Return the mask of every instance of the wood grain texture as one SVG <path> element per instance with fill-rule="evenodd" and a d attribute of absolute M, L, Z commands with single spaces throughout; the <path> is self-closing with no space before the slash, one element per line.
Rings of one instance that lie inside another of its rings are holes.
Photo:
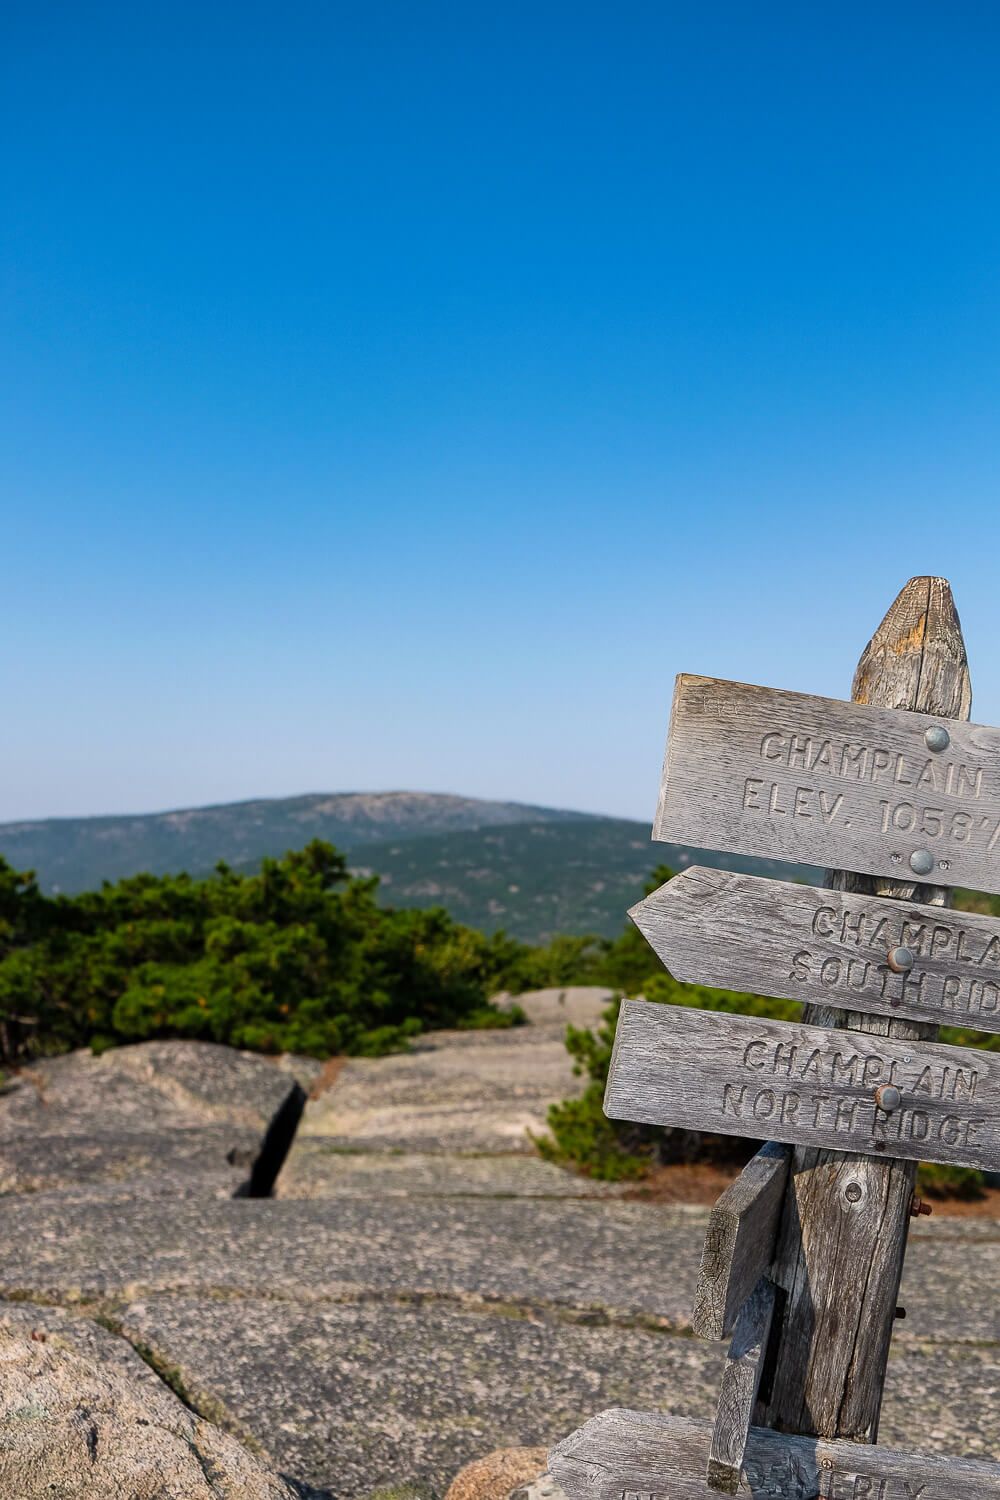
<path fill-rule="evenodd" d="M 787 1291 L 777 1368 L 770 1401 L 760 1407 L 756 1419 L 782 1430 L 875 1442 L 883 1386 L 906 1243 L 916 1168 L 911 1162 L 846 1156 L 836 1152 L 803 1148 L 795 1150 L 772 1277 Z M 943 579 L 916 578 L 903 589 L 863 653 L 854 678 L 853 693 L 857 701 L 953 718 L 968 718 L 972 693 L 960 624 L 948 584 Z M 936 1029 L 919 1023 L 815 1006 L 806 1009 L 806 1021 L 900 1039 L 930 1039 Z M 829 877 L 833 888 L 944 907 L 950 895 L 944 887 L 877 879 L 841 871 Z M 850 1205 L 845 1193 L 853 1182 L 862 1194 Z"/>
<path fill-rule="evenodd" d="M 605 1115 L 613 1119 L 818 1146 L 1000 1171 L 1000 1054 L 971 1048 L 857 1036 L 822 1027 L 628 1000 L 621 1003 L 604 1102 Z M 901 1094 L 901 1106 L 889 1113 L 876 1102 L 876 1091 L 882 1084 L 893 1084 Z"/>
<path fill-rule="evenodd" d="M 632 920 L 675 979 L 916 1020 L 1000 1033 L 1000 918 L 976 914 L 945 915 L 939 907 L 813 887 L 693 866 L 661 887 L 629 911 Z M 915 960 L 910 971 L 894 973 L 888 957 L 897 947 L 908 947 Z"/>
<path fill-rule="evenodd" d="M 710 1489 L 727 1494 L 738 1493 L 753 1411 L 763 1372 L 777 1296 L 775 1285 L 763 1277 L 740 1311 L 723 1374 L 706 1475 Z"/>
<path fill-rule="evenodd" d="M 717 1340 L 730 1335 L 741 1308 L 771 1264 L 777 1237 L 791 1154 L 788 1147 L 771 1141 L 760 1150 L 715 1203 L 709 1219 L 692 1316 L 693 1331 L 702 1338 Z"/>
<path fill-rule="evenodd" d="M 683 674 L 677 678 L 654 838 L 698 847 L 850 869 L 890 878 L 912 878 L 911 857 L 928 856 L 925 875 L 948 884 L 1000 892 L 1000 730 L 936 714 L 931 724 L 923 715 Z M 929 748 L 924 738 L 931 728 L 947 732 L 951 741 L 938 753 Z M 874 694 L 874 675 L 866 684 Z"/>
<path fill-rule="evenodd" d="M 1000 1495 L 1000 1465 L 914 1453 L 846 1442 L 785 1435 L 754 1427 L 749 1434 L 739 1494 L 755 1500 L 949 1500 L 997 1500 Z M 599 1414 L 549 1452 L 549 1470 L 571 1500 L 713 1500 L 705 1475 L 713 1429 L 710 1423 L 666 1414 L 650 1414 L 615 1408 Z"/>

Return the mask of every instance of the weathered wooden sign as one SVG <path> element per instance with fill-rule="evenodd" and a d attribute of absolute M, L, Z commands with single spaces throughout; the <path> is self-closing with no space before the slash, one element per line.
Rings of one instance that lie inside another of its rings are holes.
<path fill-rule="evenodd" d="M 767 1140 L 717 1204 L 709 1222 L 691 1327 L 706 1338 L 733 1333 L 714 1424 L 626 1411 L 607 1411 L 551 1452 L 550 1469 L 572 1500 L 706 1500 L 716 1492 L 806 1500 L 1000 1500 L 1000 1466 L 870 1448 L 877 1427 L 909 1216 L 914 1210 L 915 1163 L 921 1159 L 994 1170 L 1000 1168 L 1000 1054 L 936 1044 L 931 1038 L 943 1021 L 1000 1033 L 1000 921 L 948 910 L 948 888 L 960 884 L 1000 892 L 1000 730 L 966 724 L 972 692 L 959 620 L 945 579 L 911 578 L 862 653 L 849 703 L 690 676 L 678 677 L 654 838 L 829 867 L 848 890 L 823 890 L 694 867 L 633 908 L 632 919 L 677 978 L 812 1002 L 830 1028 L 631 1001 L 622 1003 L 604 1099 L 610 1118 Z"/>
<path fill-rule="evenodd" d="M 907 902 L 804 886 L 693 866 L 631 909 L 629 916 L 676 979 L 874 1013 L 1000 1033 L 1000 919 Z"/>
<path fill-rule="evenodd" d="M 605 1113 L 610 1118 L 907 1159 L 935 1161 L 989 1170 L 1000 1170 L 1000 1054 L 933 1043 L 901 1041 L 871 1035 L 637 1001 L 622 1002 L 604 1102 Z"/>
<path fill-rule="evenodd" d="M 737 1493 L 758 1500 L 941 1500 L 996 1500 L 1000 1495 L 1000 1465 L 905 1452 L 850 1442 L 793 1436 L 751 1427 Z M 706 1478 L 713 1432 L 713 1424 L 667 1414 L 648 1414 L 613 1408 L 598 1415 L 554 1448 L 549 1455 L 550 1471 L 571 1500 L 710 1500 L 715 1493 Z"/>
<path fill-rule="evenodd" d="M 905 879 L 918 879 L 1000 893 L 1000 730 L 959 721 L 682 674 L 677 678 L 654 839 Z"/>

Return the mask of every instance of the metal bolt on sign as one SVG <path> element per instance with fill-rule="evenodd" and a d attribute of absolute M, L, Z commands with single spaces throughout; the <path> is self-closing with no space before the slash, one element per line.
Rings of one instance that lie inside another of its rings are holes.
<path fill-rule="evenodd" d="M 915 954 L 911 949 L 905 946 L 900 946 L 890 949 L 887 958 L 887 964 L 894 973 L 902 973 L 907 972 L 913 968 L 915 961 Z"/>

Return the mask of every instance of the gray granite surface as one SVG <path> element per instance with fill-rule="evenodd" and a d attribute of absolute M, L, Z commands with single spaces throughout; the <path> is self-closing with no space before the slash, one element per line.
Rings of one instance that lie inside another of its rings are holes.
<path fill-rule="evenodd" d="M 379 1059 L 348 1059 L 334 1086 L 309 1104 L 301 1123 L 298 1141 L 320 1136 L 332 1144 L 368 1151 L 533 1153 L 532 1135 L 544 1133 L 549 1104 L 580 1092 L 582 1086 L 565 1045 L 566 1023 L 556 1021 L 504 1030 L 437 1032 L 417 1041 L 410 1052 Z"/>
<path fill-rule="evenodd" d="M 623 1184 L 607 1183 L 569 1173 L 534 1156 L 525 1154 L 390 1151 L 366 1152 L 330 1142 L 320 1137 L 298 1139 L 278 1180 L 278 1195 L 284 1199 L 425 1197 L 434 1198 L 468 1197 L 568 1198 L 619 1197 L 627 1190 Z"/>
<path fill-rule="evenodd" d="M 286 1481 L 251 1447 L 189 1408 L 126 1340 L 88 1318 L 72 1317 L 55 1308 L 0 1304 L 0 1494 L 7 1500 L 292 1500 L 304 1491 Z"/>
<path fill-rule="evenodd" d="M 200 1059 L 190 1078 L 177 1080 L 177 1058 L 72 1076 L 53 1068 L 45 1107 L 19 1091 L 0 1097 L 0 1156 L 7 1174 L 0 1244 L 0 1297 L 70 1308 L 82 1326 L 100 1317 L 204 1414 L 259 1450 L 278 1473 L 342 1500 L 357 1500 L 383 1485 L 418 1480 L 441 1491 L 462 1464 L 498 1446 L 548 1445 L 606 1405 L 619 1404 L 710 1416 L 724 1349 L 692 1339 L 688 1321 L 708 1210 L 623 1200 L 620 1192 L 566 1174 L 533 1156 L 526 1129 L 542 1129 L 547 1102 L 579 1087 L 565 1051 L 552 993 L 539 1006 L 539 1025 L 498 1033 L 455 1033 L 429 1038 L 409 1057 L 347 1062 L 336 1082 L 308 1106 L 272 1199 L 231 1198 L 216 1156 L 225 1141 L 248 1152 L 261 1137 L 241 1083 L 214 1100 L 205 1079 L 224 1059 Z M 935 1216 L 914 1222 L 886 1391 L 882 1438 L 901 1447 L 1000 1457 L 1000 1223 Z M 119 1111 L 112 1126 L 85 1122 L 94 1077 Z M 293 1072 L 251 1059 L 287 1088 Z M 147 1088 L 144 1109 L 130 1090 Z"/>
<path fill-rule="evenodd" d="M 276 1138 L 293 1132 L 305 1100 L 303 1087 L 293 1073 L 263 1058 L 209 1043 L 159 1040 L 110 1050 L 97 1057 L 86 1050 L 42 1060 L 6 1076 L 0 1091 L 0 1193 L 16 1193 L 124 1186 L 139 1195 L 228 1196 L 248 1189 L 257 1161 L 270 1153 L 276 1172 L 285 1153 Z M 306 1075 L 315 1076 L 315 1065 L 306 1065 Z"/>

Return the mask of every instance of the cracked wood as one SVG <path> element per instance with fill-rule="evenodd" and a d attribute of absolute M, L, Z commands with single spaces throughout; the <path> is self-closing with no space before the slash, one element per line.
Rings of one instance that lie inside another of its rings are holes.
<path fill-rule="evenodd" d="M 722 1493 L 736 1494 L 739 1488 L 753 1412 L 766 1360 L 777 1293 L 774 1284 L 763 1277 L 740 1311 L 723 1374 L 707 1469 L 709 1488 Z"/>
<path fill-rule="evenodd" d="M 730 1185 L 713 1206 L 709 1219 L 692 1316 L 693 1331 L 702 1338 L 717 1340 L 729 1335 L 739 1311 L 761 1277 L 770 1269 L 776 1241 L 790 1158 L 789 1147 L 769 1142 L 747 1163 L 737 1180 Z"/>

